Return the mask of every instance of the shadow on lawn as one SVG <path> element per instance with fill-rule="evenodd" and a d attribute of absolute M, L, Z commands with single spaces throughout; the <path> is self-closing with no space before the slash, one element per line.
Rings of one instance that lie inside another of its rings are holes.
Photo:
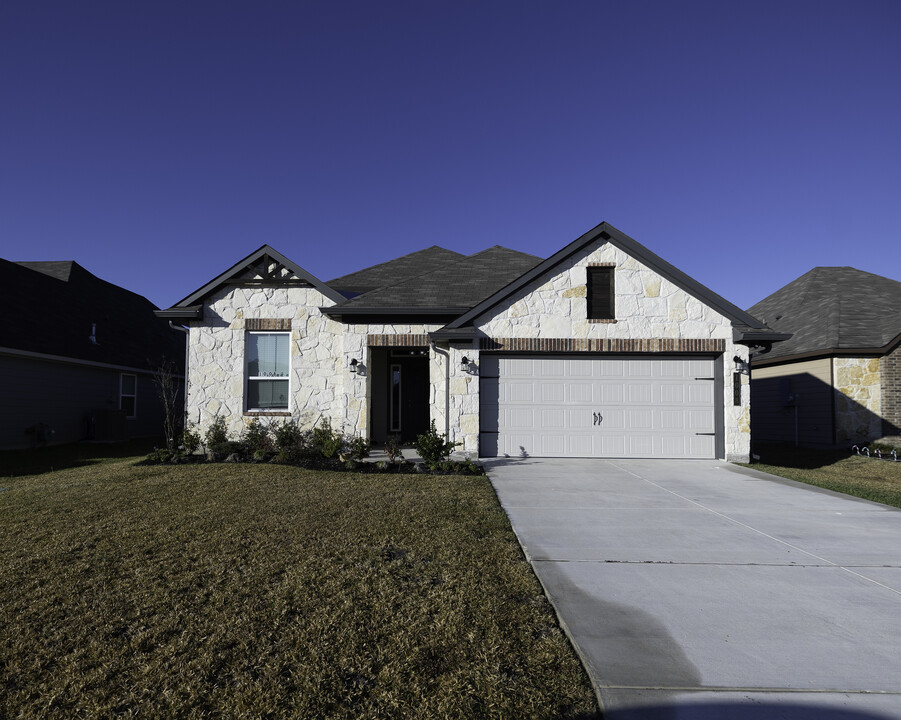
<path fill-rule="evenodd" d="M 761 444 L 755 445 L 752 452 L 754 456 L 752 464 L 759 463 L 781 467 L 803 469 L 814 469 L 826 467 L 846 458 L 851 454 L 846 450 L 795 448 L 792 444 Z"/>
<path fill-rule="evenodd" d="M 47 472 L 101 463 L 107 461 L 145 455 L 155 447 L 165 443 L 163 439 L 142 438 L 119 443 L 90 443 L 86 442 L 15 450 L 0 451 L 0 477 L 10 477 L 39 474 Z"/>

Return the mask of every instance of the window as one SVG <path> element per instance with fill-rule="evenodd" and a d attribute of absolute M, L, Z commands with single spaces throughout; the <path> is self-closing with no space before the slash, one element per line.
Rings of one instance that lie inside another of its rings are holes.
<path fill-rule="evenodd" d="M 288 410 L 290 353 L 290 333 L 252 332 L 247 334 L 245 351 L 247 368 L 246 407 L 247 411 Z"/>
<path fill-rule="evenodd" d="M 136 415 L 136 376 L 132 374 L 126 374 L 122 373 L 120 377 L 119 402 L 119 407 L 124 413 L 125 417 L 133 419 Z"/>
<path fill-rule="evenodd" d="M 606 266 L 589 266 L 587 270 L 587 305 L 588 319 L 601 320 L 615 320 L 614 287 L 614 267 Z"/>

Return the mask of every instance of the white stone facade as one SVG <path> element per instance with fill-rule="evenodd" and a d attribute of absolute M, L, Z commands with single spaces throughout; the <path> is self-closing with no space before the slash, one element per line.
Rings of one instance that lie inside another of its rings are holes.
<path fill-rule="evenodd" d="M 835 428 L 837 444 L 842 445 L 869 441 L 880 437 L 883 433 L 882 410 L 882 377 L 879 357 L 834 357 L 832 361 L 835 390 Z"/>
<path fill-rule="evenodd" d="M 245 341 L 248 319 L 291 320 L 290 400 L 288 414 L 270 413 L 274 422 L 291 417 L 307 429 L 324 418 L 348 434 L 369 436 L 372 379 L 368 373 L 352 374 L 349 369 L 351 358 L 369 365 L 368 335 L 424 335 L 439 329 L 439 325 L 395 324 L 345 324 L 323 314 L 319 309 L 334 303 L 316 289 L 297 287 L 223 287 L 205 301 L 203 322 L 193 322 L 190 328 L 187 407 L 189 421 L 204 431 L 217 416 L 224 418 L 230 434 L 238 436 L 252 417 L 245 412 Z M 732 321 L 610 243 L 601 240 L 552 270 L 473 322 L 478 334 L 485 338 L 695 340 L 723 342 L 723 416 L 726 459 L 747 460 L 750 448 L 748 376 L 742 376 L 741 405 L 733 404 L 733 355 L 748 360 L 748 348 L 732 343 Z M 479 340 L 429 349 L 430 387 L 430 415 L 440 432 L 449 427 L 451 440 L 463 443 L 461 450 L 468 456 L 478 456 L 479 420 Z M 591 264 L 614 264 L 616 322 L 592 322 L 587 319 L 586 268 Z M 470 372 L 460 367 L 463 355 L 472 361 Z"/>
<path fill-rule="evenodd" d="M 718 339 L 725 343 L 723 375 L 723 406 L 726 459 L 748 462 L 750 451 L 750 387 L 748 374 L 741 375 L 741 405 L 733 403 L 733 357 L 738 356 L 747 364 L 749 348 L 732 342 L 732 324 L 730 320 L 610 243 L 598 241 L 593 248 L 561 265 L 556 266 L 553 271 L 531 283 L 522 293 L 494 308 L 474 323 L 480 333 L 492 339 L 512 338 L 645 339 L 703 340 Z M 479 346 L 475 342 L 471 347 L 452 349 L 451 427 L 455 429 L 454 439 L 463 442 L 465 452 L 478 453 L 479 391 L 477 379 L 458 370 L 460 358 L 465 355 L 478 364 Z M 587 317 L 586 267 L 593 264 L 615 266 L 615 322 L 590 322 Z"/>

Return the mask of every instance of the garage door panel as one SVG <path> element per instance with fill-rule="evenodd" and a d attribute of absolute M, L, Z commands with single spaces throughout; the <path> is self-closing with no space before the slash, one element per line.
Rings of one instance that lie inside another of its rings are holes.
<path fill-rule="evenodd" d="M 565 387 L 559 383 L 543 383 L 541 386 L 541 400 L 543 404 L 563 404 L 565 401 Z"/>
<path fill-rule="evenodd" d="M 540 438 L 540 454 L 544 456 L 558 456 L 566 454 L 566 436 L 561 433 L 542 435 Z"/>
<path fill-rule="evenodd" d="M 686 389 L 684 385 L 680 383 L 675 383 L 669 382 L 659 386 L 659 402 L 663 404 L 684 404 L 686 393 Z"/>
<path fill-rule="evenodd" d="M 653 429 L 653 417 L 654 415 L 650 409 L 643 410 L 641 409 L 629 409 L 627 412 L 628 429 L 633 431 L 638 430 L 649 430 Z"/>
<path fill-rule="evenodd" d="M 586 431 L 590 434 L 595 424 L 594 416 L 592 411 L 586 408 L 566 408 L 565 415 L 565 427 L 569 430 L 581 430 Z"/>
<path fill-rule="evenodd" d="M 631 435 L 628 439 L 628 456 L 633 457 L 654 457 L 653 437 L 647 435 Z"/>
<path fill-rule="evenodd" d="M 650 403 L 652 400 L 652 387 L 650 383 L 629 383 L 627 387 L 627 396 L 630 404 L 641 403 Z"/>
<path fill-rule="evenodd" d="M 613 358 L 563 356 L 500 358 L 496 360 L 498 377 L 481 377 L 482 454 L 528 455 L 558 457 L 714 457 L 716 448 L 714 398 L 714 360 L 705 358 L 671 358 L 647 357 Z M 491 368 L 495 363 L 483 355 L 482 368 Z"/>
<path fill-rule="evenodd" d="M 622 383 L 601 382 L 597 387 L 597 401 L 603 405 L 616 404 L 622 404 L 624 401 L 624 395 L 625 389 Z"/>
<path fill-rule="evenodd" d="M 544 431 L 551 432 L 562 429 L 567 427 L 565 410 L 561 407 L 545 407 L 540 410 L 540 429 Z"/>
<path fill-rule="evenodd" d="M 602 408 L 599 413 L 601 418 L 599 424 L 599 429 L 606 432 L 616 430 L 621 431 L 626 429 L 626 411 L 622 408 Z"/>
<path fill-rule="evenodd" d="M 569 435 L 568 441 L 567 455 L 575 457 L 590 457 L 595 455 L 594 442 L 592 435 L 583 435 Z"/>
<path fill-rule="evenodd" d="M 659 421 L 658 429 L 664 431 L 677 430 L 681 430 L 685 428 L 686 420 L 684 411 L 680 410 L 661 410 L 658 415 Z"/>
<path fill-rule="evenodd" d="M 594 392 L 595 384 L 589 381 L 583 382 L 568 381 L 565 385 L 565 402 L 575 404 L 591 404 L 595 402 L 595 397 Z"/>
<path fill-rule="evenodd" d="M 691 404 L 706 405 L 712 405 L 713 402 L 714 390 L 712 383 L 705 384 L 693 383 L 687 386 L 687 403 Z"/>

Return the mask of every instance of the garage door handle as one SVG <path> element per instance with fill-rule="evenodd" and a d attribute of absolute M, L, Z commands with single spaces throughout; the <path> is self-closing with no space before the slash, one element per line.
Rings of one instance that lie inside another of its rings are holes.
<path fill-rule="evenodd" d="M 699 432 L 694 434 L 697 436 L 715 436 L 715 432 Z"/>
<path fill-rule="evenodd" d="M 597 412 L 593 412 L 593 425 L 595 426 L 600 425 L 603 419 L 601 413 Z"/>
<path fill-rule="evenodd" d="M 715 380 L 715 377 L 695 377 L 697 378 L 693 378 L 697 381 L 703 380 L 707 380 L 711 381 Z"/>

